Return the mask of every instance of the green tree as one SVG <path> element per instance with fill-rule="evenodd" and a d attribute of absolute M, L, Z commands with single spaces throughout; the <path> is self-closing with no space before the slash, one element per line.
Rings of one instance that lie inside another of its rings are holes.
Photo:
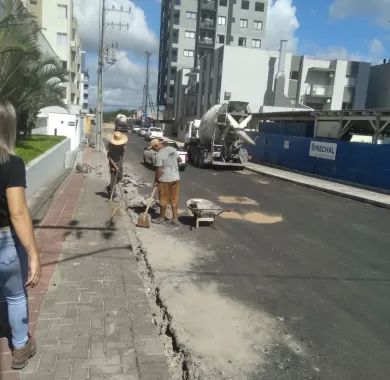
<path fill-rule="evenodd" d="M 56 57 L 46 57 L 41 53 L 38 42 L 39 28 L 35 19 L 26 9 L 20 0 L 0 0 L 0 98 L 9 100 L 15 106 L 18 116 L 18 131 L 29 132 L 33 126 L 38 110 L 44 107 L 54 105 L 64 106 L 63 100 L 65 92 L 64 86 L 68 77 Z"/>

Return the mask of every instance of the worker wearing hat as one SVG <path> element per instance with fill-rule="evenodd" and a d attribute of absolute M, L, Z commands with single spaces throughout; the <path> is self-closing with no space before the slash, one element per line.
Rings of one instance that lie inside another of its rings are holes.
<path fill-rule="evenodd" d="M 109 196 L 111 196 L 111 192 L 114 192 L 113 196 L 116 196 L 116 190 L 115 192 L 116 184 L 123 178 L 123 158 L 128 138 L 126 135 L 120 132 L 116 131 L 112 136 L 109 142 L 108 147 L 108 151 L 107 156 L 109 160 L 109 164 L 111 179 L 110 183 L 106 188 Z"/>
<path fill-rule="evenodd" d="M 179 190 L 180 178 L 178 164 L 181 160 L 177 153 L 177 150 L 172 147 L 164 145 L 159 139 L 153 139 L 150 144 L 148 149 L 152 149 L 157 152 L 155 162 L 156 171 L 155 174 L 155 182 L 159 188 L 160 218 L 154 220 L 153 222 L 159 224 L 165 224 L 167 221 L 165 216 L 167 207 L 170 203 L 173 216 L 170 222 L 173 226 L 179 225 L 178 218 Z"/>

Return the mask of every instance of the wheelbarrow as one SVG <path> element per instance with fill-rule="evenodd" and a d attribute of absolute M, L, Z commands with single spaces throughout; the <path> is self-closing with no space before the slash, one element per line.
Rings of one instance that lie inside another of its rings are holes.
<path fill-rule="evenodd" d="M 195 221 L 195 227 L 199 229 L 199 222 L 206 222 L 212 224 L 213 228 L 215 228 L 216 221 L 216 217 L 226 211 L 213 202 L 205 199 L 195 198 L 187 201 L 186 204 L 188 208 L 192 213 L 194 217 Z"/>

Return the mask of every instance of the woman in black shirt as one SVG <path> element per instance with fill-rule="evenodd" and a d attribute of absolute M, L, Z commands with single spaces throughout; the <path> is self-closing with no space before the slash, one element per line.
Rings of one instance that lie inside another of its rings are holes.
<path fill-rule="evenodd" d="M 8 308 L 8 322 L 11 329 L 13 351 L 12 368 L 20 369 L 26 366 L 29 358 L 35 354 L 35 343 L 33 338 L 29 336 L 27 294 L 26 288 L 37 286 L 40 275 L 40 265 L 39 254 L 34 234 L 30 215 L 27 206 L 25 195 L 26 180 L 24 163 L 22 159 L 12 154 L 16 138 L 16 115 L 13 106 L 7 102 L 0 102 L 0 318 L 0 326 L 5 323 L 6 311 Z"/>

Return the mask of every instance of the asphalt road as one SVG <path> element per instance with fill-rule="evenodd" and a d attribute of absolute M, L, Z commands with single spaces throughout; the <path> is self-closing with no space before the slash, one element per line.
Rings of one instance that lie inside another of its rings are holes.
<path fill-rule="evenodd" d="M 206 198 L 221 204 L 220 196 L 233 197 L 224 206 L 232 210 L 228 219 L 219 218 L 216 231 L 208 227 L 190 231 L 190 217 L 182 216 L 180 234 L 217 253 L 212 258 L 197 265 L 198 281 L 207 283 L 212 278 L 221 293 L 246 305 L 263 310 L 282 320 L 287 330 L 305 344 L 309 351 L 305 357 L 275 348 L 269 354 L 270 360 L 263 379 L 390 379 L 390 211 L 313 190 L 286 182 L 246 172 L 217 171 L 209 169 L 199 169 L 189 166 L 182 175 L 181 208 L 187 199 L 195 197 Z M 131 134 L 125 159 L 131 163 L 139 176 L 148 182 L 153 181 L 153 172 L 141 164 L 144 140 Z M 247 197 L 252 204 L 246 204 L 244 199 L 235 197 Z"/>

